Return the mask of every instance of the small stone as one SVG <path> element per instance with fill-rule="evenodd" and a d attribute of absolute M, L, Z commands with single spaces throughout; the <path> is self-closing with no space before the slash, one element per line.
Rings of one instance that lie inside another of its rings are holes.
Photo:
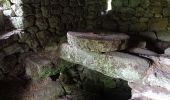
<path fill-rule="evenodd" d="M 6 55 L 10 55 L 14 53 L 23 53 L 24 51 L 22 47 L 17 43 L 14 44 L 3 49 Z"/>
<path fill-rule="evenodd" d="M 144 22 L 144 23 L 149 21 L 149 18 L 140 18 L 139 20 L 140 22 Z"/>
<path fill-rule="evenodd" d="M 15 14 L 13 10 L 4 10 L 3 13 L 5 16 L 15 16 Z"/>
<path fill-rule="evenodd" d="M 24 29 L 24 23 L 23 22 L 24 18 L 22 17 L 10 17 L 10 19 L 14 28 L 19 29 Z"/>
<path fill-rule="evenodd" d="M 137 7 L 139 5 L 141 1 L 139 0 L 129 0 L 129 6 L 132 7 Z"/>
<path fill-rule="evenodd" d="M 150 39 L 155 40 L 157 39 L 156 33 L 152 32 L 140 32 L 139 35 Z"/>
<path fill-rule="evenodd" d="M 166 49 L 165 48 L 164 54 L 169 55 L 170 55 L 170 47 Z"/>
<path fill-rule="evenodd" d="M 170 42 L 170 32 L 169 31 L 165 31 L 163 32 L 157 32 L 158 39 L 162 41 Z"/>
<path fill-rule="evenodd" d="M 47 17 L 46 18 L 50 17 L 51 14 L 50 13 L 49 9 L 46 7 L 41 7 L 41 9 L 43 17 Z"/>
<path fill-rule="evenodd" d="M 162 31 L 166 30 L 166 28 L 168 25 L 168 19 L 166 18 L 160 18 L 162 19 L 158 18 L 154 18 L 150 20 L 149 23 L 149 27 L 150 25 L 149 30 L 152 31 L 159 31 L 157 32 Z"/>
<path fill-rule="evenodd" d="M 35 21 L 35 17 L 33 16 L 29 16 L 25 17 L 23 22 L 24 24 L 24 28 L 27 28 L 33 26 Z"/>
<path fill-rule="evenodd" d="M 24 89 L 23 95 L 21 96 L 25 99 L 23 100 L 57 100 L 56 98 L 63 96 L 65 94 L 65 90 L 64 90 L 62 85 L 61 85 L 60 81 L 53 81 L 49 78 L 45 78 L 47 79 L 40 80 L 36 81 L 38 80 L 31 80 L 29 83 L 28 87 Z"/>
<path fill-rule="evenodd" d="M 55 28 L 57 25 L 58 27 L 58 25 L 60 21 L 60 19 L 56 17 L 50 17 L 52 18 L 48 18 L 49 22 L 51 28 Z"/>
<path fill-rule="evenodd" d="M 112 2 L 112 6 L 115 7 L 122 7 L 123 4 L 122 0 L 113 0 Z"/>
<path fill-rule="evenodd" d="M 168 8 L 164 8 L 163 11 L 163 16 L 168 17 L 170 16 L 170 7 Z"/>
<path fill-rule="evenodd" d="M 48 24 L 45 18 L 44 17 L 40 17 L 42 18 L 38 18 L 36 21 L 36 24 L 39 28 L 41 30 L 46 30 L 48 28 Z"/>
<path fill-rule="evenodd" d="M 12 3 L 17 4 L 23 4 L 23 1 L 21 0 L 10 0 Z"/>
<path fill-rule="evenodd" d="M 38 32 L 38 28 L 35 26 L 29 28 L 26 30 L 32 34 L 34 34 Z"/>
<path fill-rule="evenodd" d="M 6 10 L 10 10 L 11 8 L 11 4 L 9 0 L 4 0 L 6 1 L 3 0 L 2 3 L 3 9 Z M 3 1 L 4 1 L 4 2 L 3 3 Z"/>
<path fill-rule="evenodd" d="M 16 16 L 20 17 L 24 15 L 23 6 L 14 4 L 14 5 L 11 6 L 12 9 L 16 15 Z"/>
<path fill-rule="evenodd" d="M 112 77 L 119 78 L 132 82 L 140 82 L 143 77 L 144 73 L 147 71 L 150 66 L 150 64 L 148 60 L 143 58 L 132 55 L 125 53 L 117 52 L 103 53 L 105 54 L 93 52 L 87 51 L 82 50 L 74 46 L 66 44 L 63 44 L 60 49 L 60 58 L 61 58 L 67 61 L 78 64 L 83 65 L 83 66 L 93 70 L 95 70 L 102 73 L 103 74 Z"/>

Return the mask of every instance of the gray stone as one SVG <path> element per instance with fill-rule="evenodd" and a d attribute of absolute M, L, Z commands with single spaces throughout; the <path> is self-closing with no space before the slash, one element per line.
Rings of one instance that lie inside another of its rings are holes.
<path fill-rule="evenodd" d="M 29 16 L 25 17 L 23 22 L 24 24 L 24 28 L 27 28 L 33 26 L 35 22 L 35 17 L 33 16 Z"/>
<path fill-rule="evenodd" d="M 6 10 L 10 10 L 11 8 L 11 4 L 9 0 L 4 0 L 6 1 L 3 0 L 1 1 L 0 2 L 2 2 L 3 9 Z"/>
<path fill-rule="evenodd" d="M 44 17 L 40 17 L 42 18 L 38 18 L 36 21 L 36 24 L 39 28 L 41 30 L 46 30 L 48 28 L 48 24 L 46 19 Z"/>
<path fill-rule="evenodd" d="M 2 51 L 0 51 L 0 63 L 1 61 L 5 56 L 5 53 Z"/>
<path fill-rule="evenodd" d="M 10 19 L 14 28 L 19 29 L 23 29 L 24 27 L 24 23 L 23 22 L 24 18 L 22 17 L 11 17 Z"/>
<path fill-rule="evenodd" d="M 23 0 L 10 0 L 12 3 L 17 4 L 23 4 Z"/>
<path fill-rule="evenodd" d="M 14 53 L 23 53 L 24 51 L 24 49 L 17 43 L 14 44 L 3 49 L 6 55 L 10 55 Z"/>
<path fill-rule="evenodd" d="M 108 33 L 110 34 L 104 33 L 95 33 L 97 34 L 92 33 L 88 33 L 84 34 L 86 33 L 76 32 L 68 32 L 67 34 L 68 42 L 69 44 L 78 48 L 90 51 L 97 52 L 109 52 L 119 50 L 123 50 L 127 48 L 127 44 L 128 42 L 129 36 L 125 34 L 120 34 Z"/>
<path fill-rule="evenodd" d="M 26 70 L 26 73 L 27 77 L 32 79 L 33 80 L 38 80 L 46 78 L 52 75 L 56 75 L 58 72 L 59 74 L 59 72 L 55 66 L 50 58 L 50 55 L 48 55 L 48 58 L 46 55 L 38 54 L 30 54 L 28 57 L 24 58 L 24 62 Z"/>
<path fill-rule="evenodd" d="M 156 33 L 152 32 L 140 32 L 139 35 L 150 39 L 155 40 L 157 39 Z"/>
<path fill-rule="evenodd" d="M 51 9 L 46 6 L 43 7 L 41 7 L 41 9 L 43 17 L 50 17 L 51 16 L 50 11 L 49 9 Z"/>
<path fill-rule="evenodd" d="M 103 74 L 111 77 L 120 78 L 126 80 L 130 82 L 134 82 L 141 81 L 141 78 L 142 80 L 144 74 L 149 67 L 149 63 L 148 60 L 135 56 L 124 53 L 116 52 L 114 52 L 103 54 L 92 52 L 87 52 L 70 45 L 66 44 L 63 44 L 60 49 L 60 56 L 61 58 L 70 62 L 82 65 L 90 69 L 95 70 L 102 73 Z"/>
<path fill-rule="evenodd" d="M 170 55 L 170 47 L 166 49 L 165 48 L 164 54 L 169 55 Z"/>
<path fill-rule="evenodd" d="M 129 6 L 132 7 L 136 7 L 142 2 L 139 0 L 129 0 Z"/>
<path fill-rule="evenodd" d="M 14 5 L 11 6 L 11 7 L 14 12 L 16 16 L 20 17 L 24 15 L 23 6 L 14 4 Z"/>
<path fill-rule="evenodd" d="M 34 81 L 36 80 L 30 81 L 30 83 L 27 88 L 25 88 L 22 96 L 23 100 L 56 100 L 57 97 L 60 97 L 64 95 L 65 94 L 65 90 L 64 90 L 62 85 L 61 85 L 60 81 L 53 81 L 49 78 L 47 78 L 43 80 Z"/>
<path fill-rule="evenodd" d="M 122 0 L 113 0 L 112 2 L 112 6 L 115 7 L 122 7 L 123 4 Z"/>
<path fill-rule="evenodd" d="M 170 7 L 168 8 L 164 8 L 163 11 L 163 16 L 168 17 L 170 16 Z"/>
<path fill-rule="evenodd" d="M 150 73 L 148 73 L 148 75 L 144 77 L 143 82 L 145 85 L 155 86 L 165 88 L 165 89 L 170 90 L 170 83 L 169 85 L 170 79 L 170 74 L 166 72 L 162 71 L 158 69 L 151 69 Z"/>
<path fill-rule="evenodd" d="M 5 16 L 15 16 L 15 14 L 13 10 L 4 10 L 3 13 Z"/>
<path fill-rule="evenodd" d="M 132 98 L 130 99 L 137 100 L 169 100 L 170 98 L 170 91 L 168 91 L 168 90 L 164 88 L 151 86 L 147 85 L 138 84 L 134 83 L 129 83 L 129 85 L 132 89 Z"/>
<path fill-rule="evenodd" d="M 26 30 L 32 34 L 34 34 L 38 32 L 38 28 L 35 26 L 29 28 Z"/>
<path fill-rule="evenodd" d="M 168 26 L 168 19 L 166 18 L 160 18 L 162 19 L 158 18 L 154 18 L 150 20 L 149 23 L 149 30 L 152 31 L 157 31 L 157 32 L 161 31 L 165 31 L 167 26 Z"/>
<path fill-rule="evenodd" d="M 158 32 L 157 35 L 159 40 L 170 42 L 170 32 L 168 31 L 164 31 L 166 32 Z"/>
<path fill-rule="evenodd" d="M 48 18 L 49 22 L 51 28 L 54 28 L 59 25 L 60 21 L 61 20 L 57 17 L 50 17 L 52 18 Z"/>

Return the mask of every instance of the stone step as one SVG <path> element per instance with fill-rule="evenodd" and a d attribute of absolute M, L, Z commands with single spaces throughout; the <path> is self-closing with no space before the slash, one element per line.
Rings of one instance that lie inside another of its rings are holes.
<path fill-rule="evenodd" d="M 132 55 L 124 53 L 118 52 L 105 53 L 105 54 L 93 52 L 87 52 L 76 47 L 68 44 L 62 44 L 61 48 L 60 49 L 60 56 L 61 58 L 70 62 L 82 65 L 90 69 L 100 72 L 105 75 L 116 78 L 120 78 L 128 81 L 131 82 L 141 81 L 142 78 L 148 68 L 149 68 L 150 64 L 148 60 L 143 58 L 142 58 Z"/>
<path fill-rule="evenodd" d="M 48 54 L 38 53 L 28 53 L 26 54 L 25 54 L 20 58 L 25 68 L 25 70 L 27 78 L 29 78 L 33 80 L 39 80 L 49 77 L 53 75 L 55 75 L 59 73 L 58 70 L 58 68 L 55 63 L 53 58 L 50 57 L 52 56 Z"/>
<path fill-rule="evenodd" d="M 42 80 L 34 80 L 30 81 L 27 87 L 25 88 L 21 97 L 22 97 L 22 100 L 55 100 L 57 97 L 65 95 L 65 90 L 64 90 L 62 85 L 61 85 L 60 81 L 56 80 L 58 81 L 53 81 L 49 78 L 46 78 Z"/>
<path fill-rule="evenodd" d="M 123 50 L 127 48 L 127 47 L 129 36 L 125 34 L 121 33 L 120 34 L 110 33 L 109 34 L 103 33 L 98 34 L 92 33 L 88 32 L 90 33 L 76 32 L 68 32 L 67 34 L 68 42 L 69 44 L 78 48 L 83 49 L 90 51 L 99 52 L 107 52 L 119 50 Z"/>

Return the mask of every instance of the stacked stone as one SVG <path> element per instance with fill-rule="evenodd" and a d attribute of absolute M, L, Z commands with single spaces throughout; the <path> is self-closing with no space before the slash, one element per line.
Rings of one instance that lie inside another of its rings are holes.
<path fill-rule="evenodd" d="M 132 89 L 132 100 L 169 100 L 170 98 L 170 87 L 169 89 L 170 75 L 169 69 L 170 63 L 169 52 L 169 48 L 165 50 L 165 55 L 160 55 L 150 51 L 146 50 L 145 49 L 143 52 L 139 52 L 143 49 L 138 50 L 138 54 L 141 56 L 136 56 L 131 54 L 120 52 L 120 50 L 124 50 L 126 48 L 119 48 L 123 46 L 121 45 L 126 45 L 126 46 L 123 47 L 127 47 L 126 42 L 122 42 L 122 43 L 116 41 L 128 41 L 128 37 L 127 39 L 125 34 L 122 36 L 118 34 L 115 36 L 111 36 L 107 34 L 101 36 L 101 35 L 98 34 L 88 33 L 68 32 L 68 43 L 70 44 L 64 44 L 61 46 L 60 53 L 60 57 L 65 60 L 78 64 L 82 65 L 90 69 L 100 72 L 105 75 L 116 78 L 120 78 L 129 82 L 129 85 Z M 106 47 L 110 44 L 111 42 L 112 46 Z M 112 47 L 112 49 L 109 48 Z"/>
<path fill-rule="evenodd" d="M 29 83 L 27 87 L 27 88 L 24 89 L 23 95 L 20 96 L 24 99 L 22 100 L 55 100 L 60 97 L 65 95 L 66 94 L 64 89 L 60 81 L 58 80 L 55 81 L 50 78 L 50 76 L 55 75 L 59 73 L 59 70 L 57 66 L 53 61 L 50 55 L 48 54 L 45 55 L 44 53 L 34 54 L 36 53 L 29 53 L 22 55 L 20 59 L 24 66 L 25 70 L 25 76 L 28 80 L 29 78 Z"/>

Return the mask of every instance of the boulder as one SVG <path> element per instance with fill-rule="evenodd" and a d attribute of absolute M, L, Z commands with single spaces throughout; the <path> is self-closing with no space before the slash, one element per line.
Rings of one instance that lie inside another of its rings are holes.
<path fill-rule="evenodd" d="M 104 33 L 100 34 L 89 33 L 73 32 L 69 32 L 67 33 L 68 43 L 71 45 L 76 47 L 80 49 L 83 49 L 88 51 L 101 52 L 109 52 L 119 50 L 123 50 L 127 48 L 127 47 L 129 36 L 124 34 L 102 34 Z"/>
<path fill-rule="evenodd" d="M 36 54 L 29 54 L 29 56 L 25 57 L 23 60 L 23 62 L 25 66 L 26 71 L 26 75 L 27 77 L 32 79 L 33 80 L 40 80 L 46 78 L 50 76 L 55 75 L 59 73 L 56 66 L 55 65 L 50 57 L 50 55 Z"/>
<path fill-rule="evenodd" d="M 120 78 L 126 80 L 130 82 L 141 81 L 142 78 L 145 72 L 149 67 L 150 64 L 148 60 L 139 57 L 124 53 L 116 52 L 107 53 L 103 54 L 94 52 L 86 51 L 84 51 L 75 47 L 71 45 L 65 44 L 63 44 L 60 49 L 60 56 L 61 58 L 70 62 L 82 65 L 90 69 L 100 72 L 105 75 L 116 78 Z"/>
<path fill-rule="evenodd" d="M 58 81 L 53 81 L 49 78 L 45 78 L 45 79 L 37 81 L 34 80 L 29 82 L 28 86 L 24 89 L 23 94 L 22 96 L 21 94 L 22 100 L 56 100 L 57 97 L 62 96 L 66 93 L 65 92 L 60 82 Z"/>

